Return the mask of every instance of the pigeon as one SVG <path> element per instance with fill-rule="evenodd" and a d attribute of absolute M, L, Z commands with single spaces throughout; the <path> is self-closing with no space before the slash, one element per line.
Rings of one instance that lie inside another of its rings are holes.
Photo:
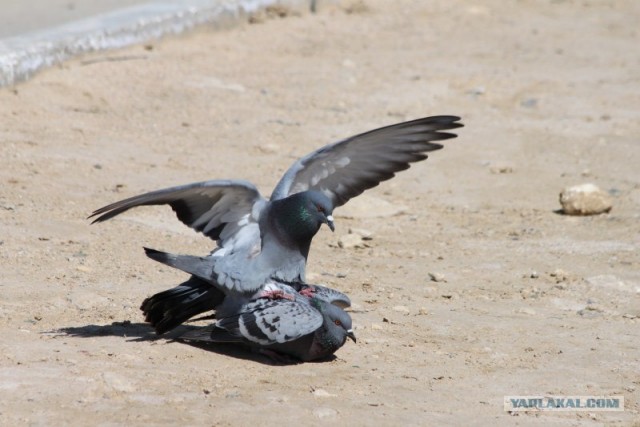
<path fill-rule="evenodd" d="M 248 302 L 256 298 L 233 295 L 226 295 L 220 287 L 216 287 L 196 276 L 191 276 L 188 280 L 173 288 L 158 293 L 145 299 L 140 308 L 145 316 L 145 320 L 154 328 L 157 334 L 163 334 L 171 330 L 198 315 L 210 311 L 217 311 L 219 307 L 232 304 L 228 300 L 234 300 L 237 306 Z M 297 294 L 308 299 L 318 299 L 341 308 L 351 307 L 351 302 L 348 296 L 336 290 L 320 285 L 312 285 L 304 283 L 294 283 L 286 284 L 281 282 L 271 281 L 264 286 L 262 294 L 258 297 L 276 299 L 295 299 Z"/>
<path fill-rule="evenodd" d="M 178 339 L 188 342 L 205 343 L 239 343 L 249 347 L 279 362 L 287 363 L 290 357 L 304 362 L 325 358 L 335 353 L 349 338 L 356 342 L 356 338 L 352 328 L 352 321 L 348 313 L 336 306 L 316 297 L 307 298 L 297 293 L 293 300 L 260 298 L 238 305 L 232 299 L 228 299 L 216 313 L 217 320 L 215 324 L 182 334 Z"/>
<path fill-rule="evenodd" d="M 435 142 L 457 137 L 454 133 L 446 132 L 463 126 L 457 116 L 433 116 L 388 126 L 360 134 L 323 147 L 297 160 L 285 173 L 274 189 L 269 200 L 262 196 L 253 184 L 239 180 L 212 180 L 154 191 L 113 203 L 93 212 L 94 223 L 105 221 L 137 206 L 169 204 L 183 223 L 217 242 L 217 247 L 207 256 L 173 255 L 147 249 L 149 257 L 191 274 L 221 291 L 224 296 L 231 295 L 252 299 L 263 297 L 265 284 L 274 281 L 285 283 L 305 283 L 305 269 L 312 239 L 324 223 L 334 231 L 333 210 L 359 194 L 394 176 L 396 172 L 409 168 L 410 163 L 426 159 L 429 152 L 441 149 L 442 145 Z M 197 305 L 193 305 L 191 312 L 197 312 Z"/>

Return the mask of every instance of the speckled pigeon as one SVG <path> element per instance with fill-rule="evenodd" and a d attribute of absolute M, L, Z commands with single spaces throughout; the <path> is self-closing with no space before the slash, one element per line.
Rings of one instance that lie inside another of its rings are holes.
<path fill-rule="evenodd" d="M 453 138 L 457 135 L 445 131 L 461 127 L 460 118 L 453 116 L 434 116 L 397 124 L 370 131 L 321 148 L 296 161 L 285 173 L 268 200 L 261 195 L 253 184 L 244 181 L 216 180 L 197 183 L 155 191 L 120 201 L 96 210 L 90 217 L 98 216 L 93 222 L 102 222 L 137 206 L 169 204 L 183 223 L 217 241 L 217 248 L 208 256 L 169 255 L 153 258 L 191 274 L 218 288 L 226 295 L 232 294 L 258 299 L 266 282 L 273 280 L 289 283 L 304 283 L 306 262 L 311 241 L 323 223 L 334 229 L 332 211 L 367 189 L 393 177 L 395 173 L 408 168 L 410 163 L 426 159 L 428 152 L 440 149 L 442 145 L 432 142 Z"/>
<path fill-rule="evenodd" d="M 347 338 L 351 338 L 355 343 L 356 338 L 352 330 L 352 322 L 349 314 L 336 306 L 314 297 L 309 299 L 298 294 L 294 299 L 273 299 L 261 298 L 247 302 L 238 306 L 230 299 L 216 313 L 217 322 L 211 326 L 187 332 L 178 338 L 185 341 L 213 343 L 242 343 L 280 362 L 287 361 L 286 356 L 305 361 L 321 359 L 331 355 L 345 344 Z"/>
<path fill-rule="evenodd" d="M 144 300 L 140 308 L 145 316 L 145 321 L 149 322 L 158 334 L 162 334 L 176 327 L 197 315 L 231 305 L 242 305 L 253 299 L 233 294 L 228 296 L 218 287 L 212 285 L 196 276 L 191 276 L 188 280 L 175 287 L 156 294 Z M 270 281 L 262 288 L 261 297 L 275 299 L 295 299 L 298 295 L 310 299 L 315 298 L 342 308 L 350 307 L 351 302 L 348 296 L 336 290 L 324 286 L 299 283 L 286 284 L 275 281 Z M 152 259 L 162 255 L 159 251 L 153 251 Z M 153 250 L 146 249 L 148 253 Z"/>

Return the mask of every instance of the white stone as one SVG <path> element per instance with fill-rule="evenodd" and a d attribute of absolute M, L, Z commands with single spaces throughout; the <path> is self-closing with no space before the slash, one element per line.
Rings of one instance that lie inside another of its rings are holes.
<path fill-rule="evenodd" d="M 428 274 L 430 281 L 437 282 L 446 282 L 446 278 L 445 278 L 444 274 L 437 272 L 429 272 Z"/>
<path fill-rule="evenodd" d="M 565 188 L 560 194 L 559 197 L 563 212 L 568 215 L 594 215 L 609 212 L 612 207 L 612 200 L 609 195 L 594 184 L 588 183 Z"/>

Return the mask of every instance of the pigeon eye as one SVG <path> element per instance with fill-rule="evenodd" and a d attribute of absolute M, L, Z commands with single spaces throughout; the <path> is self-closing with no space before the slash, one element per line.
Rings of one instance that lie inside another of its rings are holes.
<path fill-rule="evenodd" d="M 323 207 L 319 205 L 316 205 L 316 208 L 318 212 L 324 213 L 325 211 Z"/>
<path fill-rule="evenodd" d="M 335 325 L 340 326 L 342 325 L 341 321 L 337 319 L 334 321 Z"/>

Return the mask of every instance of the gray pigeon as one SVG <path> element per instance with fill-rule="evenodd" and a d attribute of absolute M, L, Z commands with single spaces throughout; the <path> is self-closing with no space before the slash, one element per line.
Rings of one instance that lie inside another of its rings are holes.
<path fill-rule="evenodd" d="M 243 181 L 217 180 L 197 183 L 155 191 L 120 201 L 96 210 L 90 217 L 98 216 L 93 222 L 102 222 L 137 206 L 169 204 L 183 223 L 217 241 L 217 247 L 209 256 L 164 255 L 151 258 L 189 273 L 220 289 L 224 295 L 234 295 L 252 298 L 260 298 L 265 284 L 272 280 L 287 283 L 304 283 L 306 262 L 312 238 L 323 223 L 334 229 L 332 211 L 367 189 L 393 177 L 395 173 L 408 168 L 410 163 L 426 159 L 428 152 L 441 149 L 442 145 L 432 142 L 453 138 L 457 135 L 445 131 L 460 128 L 459 116 L 434 116 L 393 125 L 370 131 L 321 148 L 296 161 L 287 171 L 276 186 L 269 201 L 262 196 L 253 184 Z M 149 255 L 158 253 L 147 251 Z"/>
<path fill-rule="evenodd" d="M 261 298 L 247 302 L 238 306 L 230 298 L 216 313 L 217 322 L 210 326 L 185 333 L 177 339 L 192 342 L 219 343 L 241 343 L 274 359 L 281 362 L 287 361 L 287 356 L 303 361 L 309 361 L 328 357 L 345 344 L 347 338 L 351 338 L 355 343 L 356 338 L 352 330 L 352 322 L 350 316 L 340 308 L 317 298 L 309 299 L 297 294 L 294 299 L 272 299 Z"/>
<path fill-rule="evenodd" d="M 218 287 L 212 285 L 196 276 L 191 276 L 188 280 L 175 287 L 156 294 L 144 300 L 140 308 L 145 316 L 145 321 L 149 322 L 158 334 L 162 334 L 176 327 L 199 314 L 211 311 L 218 311 L 219 308 L 228 306 L 232 304 L 241 305 L 252 299 L 235 295 L 228 296 Z M 316 298 L 342 308 L 350 307 L 351 302 L 348 296 L 336 290 L 324 286 L 299 283 L 284 284 L 280 282 L 271 281 L 263 287 L 262 296 L 274 299 L 295 299 L 297 294 L 308 299 Z M 161 252 L 145 248 L 149 256 L 154 259 L 167 255 Z M 228 302 L 232 300 L 236 303 Z"/>

